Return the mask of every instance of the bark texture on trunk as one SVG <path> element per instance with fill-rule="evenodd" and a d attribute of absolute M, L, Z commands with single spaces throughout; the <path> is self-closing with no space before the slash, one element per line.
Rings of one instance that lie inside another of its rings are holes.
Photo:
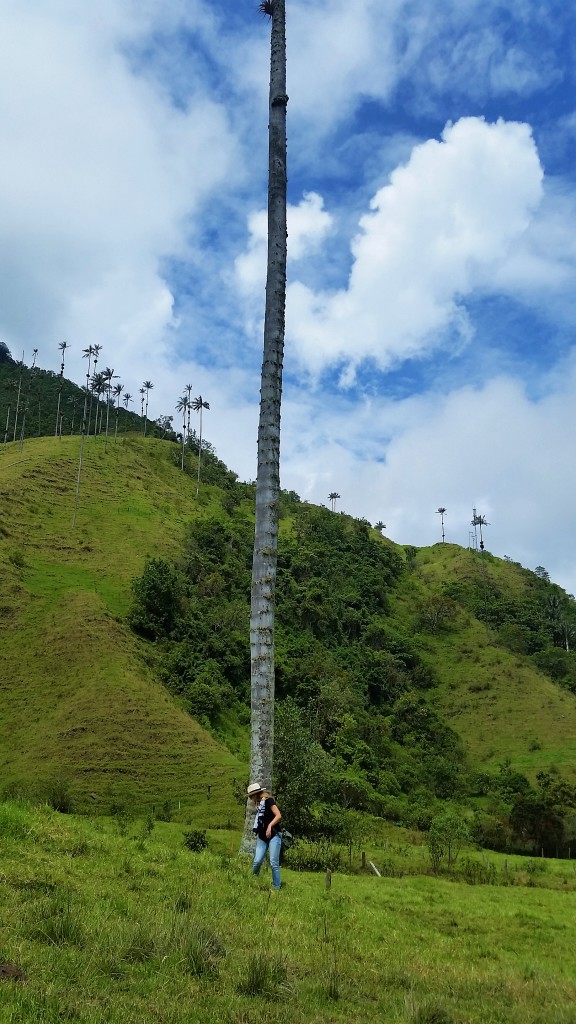
<path fill-rule="evenodd" d="M 274 622 L 280 483 L 279 465 L 280 451 L 280 417 L 285 319 L 287 239 L 286 220 L 286 109 L 288 99 L 286 89 L 285 0 L 273 0 L 272 11 L 269 117 L 268 250 L 263 359 L 262 366 L 256 492 L 256 517 L 252 577 L 250 630 L 251 652 L 251 744 L 250 781 L 256 781 L 269 790 L 272 782 L 274 714 Z M 250 840 L 254 809 L 247 807 L 245 845 Z"/>

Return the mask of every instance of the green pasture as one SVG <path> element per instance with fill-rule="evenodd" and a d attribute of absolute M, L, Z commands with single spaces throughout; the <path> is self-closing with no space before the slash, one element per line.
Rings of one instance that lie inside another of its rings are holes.
<path fill-rule="evenodd" d="M 269 875 L 253 880 L 246 859 L 237 856 L 238 832 L 209 832 L 207 851 L 193 854 L 183 846 L 184 831 L 198 823 L 176 825 L 139 818 L 83 819 L 16 803 L 0 804 L 0 962 L 15 965 L 20 977 L 0 981 L 0 1018 L 4 1024 L 119 1024 L 207 1022 L 297 1024 L 386 1021 L 395 1024 L 568 1024 L 574 1022 L 576 911 L 573 867 L 570 862 L 546 862 L 539 872 L 519 870 L 522 858 L 508 865 L 508 884 L 471 885 L 455 878 L 431 876 L 423 858 L 418 874 L 378 878 L 368 874 L 335 872 L 327 889 L 326 876 L 284 869 L 281 893 L 271 893 Z M 408 856 L 408 845 L 386 840 L 396 864 Z M 382 865 L 387 850 L 374 844 L 367 852 Z M 353 866 L 357 872 L 359 851 L 354 851 Z"/>

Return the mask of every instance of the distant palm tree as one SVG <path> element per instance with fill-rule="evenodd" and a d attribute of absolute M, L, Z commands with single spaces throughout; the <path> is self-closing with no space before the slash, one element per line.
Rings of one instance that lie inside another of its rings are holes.
<path fill-rule="evenodd" d="M 127 415 L 128 413 L 128 408 L 129 404 L 132 400 L 132 395 L 127 392 L 124 395 L 123 402 Z M 124 422 L 124 434 L 126 433 L 127 425 L 127 420 L 128 418 L 126 414 Z"/>
<path fill-rule="evenodd" d="M 480 549 L 483 553 L 484 549 L 484 545 L 482 531 L 482 526 L 490 525 L 487 521 L 485 516 L 477 513 L 474 509 L 473 519 L 471 523 L 474 527 L 478 526 L 480 531 Z"/>
<path fill-rule="evenodd" d="M 198 467 L 196 496 L 197 498 L 199 493 L 201 462 L 202 440 L 202 413 L 203 409 L 209 410 L 210 408 L 209 403 L 203 400 L 201 395 L 193 400 L 192 407 L 195 411 L 200 413 L 199 431 Z"/>
<path fill-rule="evenodd" d="M 90 344 L 87 348 L 83 349 L 83 358 L 88 359 L 88 363 L 86 376 L 85 395 L 82 421 L 84 425 L 84 430 L 86 427 L 86 419 L 88 408 L 88 400 L 90 392 L 91 361 L 94 354 L 94 348 Z"/>
<path fill-rule="evenodd" d="M 148 411 L 149 395 L 149 391 L 154 387 L 153 383 L 149 381 L 143 382 L 143 387 L 146 393 L 145 417 L 144 418 L 144 436 L 146 436 L 146 431 L 148 419 Z"/>
<path fill-rule="evenodd" d="M 186 416 L 190 417 L 190 404 L 188 395 L 184 395 L 178 400 L 176 410 L 183 413 L 182 440 L 181 465 L 181 470 L 184 471 L 185 446 L 187 437 L 186 420 Z"/>
<path fill-rule="evenodd" d="M 26 417 L 28 411 L 31 391 L 32 384 L 34 377 L 34 372 L 36 364 L 36 360 L 38 352 L 38 348 L 33 348 L 33 358 L 31 366 L 31 371 L 28 380 L 28 385 L 24 402 L 23 415 L 20 440 L 20 451 L 23 448 L 24 440 Z"/>
<path fill-rule="evenodd" d="M 78 396 L 71 396 L 66 400 L 71 407 L 72 412 L 71 419 L 71 425 L 70 434 L 73 435 L 74 429 L 76 410 L 78 403 Z"/>
<path fill-rule="evenodd" d="M 17 383 L 17 393 L 15 413 L 13 437 L 13 441 L 16 440 L 18 416 L 20 409 L 20 400 L 22 381 L 22 376 L 24 364 L 24 351 L 22 354 L 22 360 L 16 363 L 20 367 L 20 371 Z"/>
<path fill-rule="evenodd" d="M 124 385 L 117 383 L 113 389 L 113 394 L 116 400 L 115 425 L 115 432 L 114 436 L 115 440 L 117 439 L 118 427 L 119 412 L 120 404 L 120 397 L 124 389 Z"/>
<path fill-rule="evenodd" d="M 7 413 L 5 429 L 4 440 L 4 444 L 8 443 L 7 442 L 8 433 L 11 408 L 10 403 L 8 406 Z"/>
<path fill-rule="evenodd" d="M 99 354 L 102 348 L 98 343 L 93 346 L 93 375 L 96 375 L 96 371 Z M 90 428 L 92 404 L 92 390 L 90 393 L 90 398 L 88 418 L 88 425 L 87 436 L 90 436 Z M 97 429 L 98 409 L 96 412 L 94 435 L 97 433 Z"/>
<path fill-rule="evenodd" d="M 68 347 L 70 347 L 66 341 L 62 341 L 58 346 L 62 354 L 62 359 L 59 376 L 58 400 L 57 405 L 56 425 L 55 436 L 61 435 L 60 410 L 62 388 L 65 362 L 65 352 Z"/>
<path fill-rule="evenodd" d="M 103 409 L 100 408 L 102 397 L 107 391 L 107 380 L 103 371 L 93 373 L 91 381 L 91 393 L 97 396 L 98 404 L 96 408 L 94 428 L 94 436 L 101 432 L 102 426 L 102 419 Z"/>
<path fill-rule="evenodd" d="M 139 389 L 139 393 L 141 397 L 141 407 L 142 429 L 144 433 L 144 410 L 146 390 L 143 386 Z"/>
<path fill-rule="evenodd" d="M 192 385 L 188 383 L 185 387 L 187 398 L 188 405 L 187 416 L 187 428 L 186 426 L 187 439 L 190 435 L 191 419 L 192 402 L 191 397 Z"/>
<path fill-rule="evenodd" d="M 109 414 L 111 405 L 113 405 L 112 398 L 112 387 L 113 389 L 112 381 L 117 378 L 112 368 L 107 367 L 101 372 L 106 385 L 105 391 L 106 395 L 106 412 L 107 410 L 105 437 L 107 446 L 109 427 Z"/>
<path fill-rule="evenodd" d="M 381 533 L 385 528 L 386 530 L 386 524 L 381 521 L 380 521 L 375 524 L 375 529 Z"/>
<path fill-rule="evenodd" d="M 437 514 L 441 515 L 442 540 L 442 542 L 445 542 L 444 523 L 444 517 L 447 511 L 446 507 L 441 506 L 437 510 Z"/>
<path fill-rule="evenodd" d="M 336 501 L 342 496 L 336 492 L 331 492 L 328 497 L 331 503 L 331 511 L 335 512 Z"/>

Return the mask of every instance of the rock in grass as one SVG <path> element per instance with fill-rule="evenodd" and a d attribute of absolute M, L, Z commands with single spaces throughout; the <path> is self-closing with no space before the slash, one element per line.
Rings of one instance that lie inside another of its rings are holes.
<path fill-rule="evenodd" d="M 10 980 L 15 981 L 22 982 L 26 980 L 26 976 L 23 970 L 17 964 L 9 963 L 0 963 L 0 981 Z"/>

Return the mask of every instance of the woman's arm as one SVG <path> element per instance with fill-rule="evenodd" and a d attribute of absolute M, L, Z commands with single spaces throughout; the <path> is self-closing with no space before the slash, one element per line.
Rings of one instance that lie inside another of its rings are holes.
<path fill-rule="evenodd" d="M 270 809 L 274 816 L 274 817 L 268 826 L 266 830 L 266 835 L 269 840 L 272 836 L 272 831 L 275 826 L 280 822 L 282 816 L 280 810 L 274 803 Z"/>

